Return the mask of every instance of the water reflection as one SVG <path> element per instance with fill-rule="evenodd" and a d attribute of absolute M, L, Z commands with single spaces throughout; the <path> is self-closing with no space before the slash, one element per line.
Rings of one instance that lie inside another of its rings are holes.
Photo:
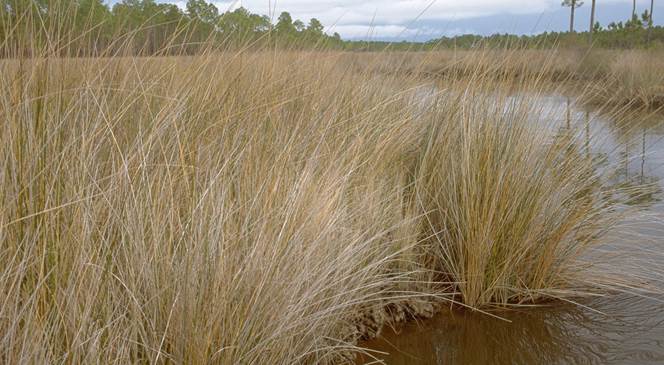
<path fill-rule="evenodd" d="M 551 115 L 565 115 L 564 123 L 560 123 L 559 128 L 577 139 L 579 145 L 583 145 L 587 157 L 592 158 L 597 169 L 602 170 L 608 178 L 604 186 L 625 194 L 613 198 L 624 204 L 655 208 L 664 213 L 664 208 L 658 204 L 662 198 L 662 178 L 664 178 L 664 118 L 662 114 L 623 113 L 618 117 L 615 111 L 603 111 L 592 110 L 576 105 L 570 97 L 548 96 L 540 99 Z"/>
<path fill-rule="evenodd" d="M 631 294 L 622 294 L 593 299 L 582 306 L 557 304 L 551 307 L 535 308 L 499 313 L 507 322 L 472 311 L 445 311 L 433 319 L 408 324 L 396 332 L 389 330 L 379 339 L 366 344 L 369 348 L 390 354 L 376 356 L 390 364 L 648 364 L 664 364 L 664 297 L 644 299 Z M 664 117 L 660 115 L 623 115 L 619 121 L 609 113 L 583 108 L 565 96 L 546 96 L 540 102 L 552 110 L 551 115 L 563 116 L 554 130 L 554 141 L 577 140 L 572 146 L 607 177 L 602 183 L 611 199 L 649 214 L 664 216 L 664 204 L 662 200 L 664 180 Z M 624 270 L 629 266 L 664 276 L 660 268 L 664 266 L 664 235 L 662 228 L 629 223 L 638 232 L 652 231 L 655 239 L 646 242 L 633 242 L 633 236 L 624 245 L 641 245 L 646 260 L 626 264 Z M 655 263 L 653 268 L 645 267 L 642 262 Z M 365 357 L 360 363 L 370 362 Z"/>
<path fill-rule="evenodd" d="M 664 319 L 661 315 L 664 305 L 645 299 L 623 295 L 609 300 L 596 300 L 586 305 L 605 313 L 603 314 L 575 305 L 557 305 L 550 307 L 504 312 L 499 314 L 508 322 L 470 311 L 447 311 L 430 320 L 410 324 L 396 332 L 391 330 L 382 336 L 381 340 L 373 344 L 372 349 L 391 354 L 381 358 L 389 364 L 608 364 L 664 364 Z M 363 363 L 369 362 L 369 358 L 364 358 Z M 632 308 L 628 312 L 623 308 Z"/>
<path fill-rule="evenodd" d="M 609 152 L 612 148 L 617 150 L 617 155 L 620 160 L 620 168 L 610 175 L 612 184 L 628 195 L 621 198 L 627 204 L 640 206 L 644 208 L 651 208 L 664 213 L 664 207 L 660 204 L 662 197 L 662 179 L 664 175 L 664 120 L 661 115 L 637 116 L 633 115 L 621 121 L 609 118 L 600 118 L 601 126 L 605 127 L 604 133 L 608 135 L 608 143 L 604 143 L 603 149 Z"/>

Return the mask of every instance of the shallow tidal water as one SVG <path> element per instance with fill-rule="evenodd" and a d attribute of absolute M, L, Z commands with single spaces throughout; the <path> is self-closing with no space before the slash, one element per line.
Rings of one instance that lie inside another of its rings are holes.
<path fill-rule="evenodd" d="M 367 356 L 360 358 L 359 363 L 371 363 L 379 359 L 391 364 L 664 364 L 664 295 L 650 293 L 643 296 L 631 292 L 581 300 L 581 305 L 558 303 L 530 308 L 511 309 L 495 313 L 500 319 L 468 310 L 444 310 L 431 319 L 413 321 L 394 329 L 385 329 L 378 339 L 361 344 L 371 350 L 374 359 Z M 570 98 L 560 95 L 537 97 L 543 108 L 557 119 L 552 123 L 554 133 L 573 132 L 580 150 L 593 160 L 598 169 L 604 169 L 605 185 L 623 188 L 648 184 L 648 194 L 640 194 L 638 199 L 622 196 L 612 197 L 629 203 L 624 206 L 639 212 L 641 219 L 623 222 L 624 227 L 632 233 L 623 235 L 617 234 L 611 238 L 623 247 L 634 252 L 631 261 L 625 261 L 625 272 L 642 270 L 646 276 L 662 281 L 664 262 L 664 227 L 661 223 L 664 212 L 664 115 L 631 113 L 621 122 L 601 111 L 577 105 Z"/>

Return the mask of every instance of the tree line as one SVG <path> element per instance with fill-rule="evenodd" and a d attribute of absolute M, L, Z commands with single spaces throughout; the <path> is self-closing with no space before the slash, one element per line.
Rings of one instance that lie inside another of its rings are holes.
<path fill-rule="evenodd" d="M 211 45 L 226 47 L 263 47 L 268 44 L 293 48 L 326 47 L 341 47 L 343 42 L 339 34 L 327 35 L 321 22 L 313 17 L 306 23 L 291 16 L 288 12 L 282 12 L 274 23 L 268 16 L 254 14 L 242 7 L 223 13 L 213 4 L 203 0 L 188 0 L 184 10 L 173 4 L 158 3 L 154 0 L 123 0 L 110 7 L 101 0 L 0 0 L 0 43 L 3 49 L 34 47 L 35 42 L 48 46 L 54 37 L 58 37 L 57 52 L 78 55 L 106 53 L 115 48 L 135 54 L 191 54 Z"/>
<path fill-rule="evenodd" d="M 562 5 L 570 8 L 570 27 L 568 32 L 547 32 L 535 35 L 496 34 L 487 36 L 469 34 L 451 37 L 443 37 L 424 42 L 343 41 L 338 33 L 327 35 L 321 22 L 313 17 L 306 23 L 283 11 L 274 22 L 269 16 L 255 14 L 242 7 L 221 13 L 215 5 L 204 0 L 188 0 L 183 10 L 170 3 L 158 3 L 154 0 L 123 0 L 110 7 L 101 0 L 0 0 L 0 54 L 5 56 L 47 47 L 60 54 L 82 56 L 126 52 L 133 54 L 194 54 L 212 45 L 223 49 L 255 47 L 261 49 L 267 46 L 284 47 L 291 49 L 336 49 L 354 51 L 377 51 L 382 50 L 409 51 L 453 48 L 508 47 L 544 48 L 585 46 L 590 42 L 599 48 L 664 47 L 664 27 L 653 25 L 654 0 L 639 17 L 635 0 L 631 15 L 625 22 L 614 22 L 604 26 L 595 21 L 596 0 L 592 0 L 589 27 L 583 32 L 575 32 L 575 10 L 584 4 L 582 0 L 563 0 Z"/>
<path fill-rule="evenodd" d="M 507 48 L 511 47 L 520 48 L 571 48 L 586 47 L 590 44 L 597 48 L 621 49 L 644 48 L 664 48 L 664 26 L 655 26 L 653 22 L 654 0 L 650 0 L 650 8 L 646 9 L 639 16 L 635 0 L 633 0 L 632 12 L 625 21 L 613 22 L 603 26 L 595 20 L 596 6 L 596 0 L 592 0 L 591 5 L 590 17 L 587 30 L 578 32 L 575 28 L 575 10 L 584 5 L 584 1 L 576 0 L 563 0 L 560 5 L 570 8 L 570 21 L 569 30 L 565 32 L 545 32 L 533 35 L 497 34 L 486 36 L 469 34 L 433 39 L 424 43 L 360 41 L 345 43 L 346 49 L 376 51 L 388 49 L 397 50 L 430 50 L 456 48 L 467 49 L 487 47 L 492 48 Z"/>
<path fill-rule="evenodd" d="M 568 32 L 545 32 L 533 35 L 497 34 L 486 36 L 474 34 L 466 34 L 449 37 L 445 36 L 422 43 L 412 42 L 357 41 L 344 43 L 345 49 L 352 50 L 379 51 L 388 49 L 402 51 L 448 49 L 453 48 L 467 49 L 487 47 L 492 48 L 552 48 L 556 47 L 565 48 L 587 47 L 589 43 L 598 48 L 623 49 L 655 47 L 664 49 L 664 27 L 653 25 L 654 0 L 650 0 L 649 9 L 645 9 L 641 15 L 638 14 L 636 0 L 632 2 L 632 11 L 626 21 L 612 22 L 604 26 L 595 20 L 597 5 L 597 0 L 591 0 L 591 6 L 590 17 L 587 30 L 579 32 L 575 31 L 575 11 L 585 3 L 580 0 L 563 0 L 560 5 L 570 8 L 570 23 Z"/>

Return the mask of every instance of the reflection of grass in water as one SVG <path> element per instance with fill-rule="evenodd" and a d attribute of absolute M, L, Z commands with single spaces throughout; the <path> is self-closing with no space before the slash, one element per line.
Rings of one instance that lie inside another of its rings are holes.
<path fill-rule="evenodd" d="M 577 343 L 583 338 L 573 324 L 589 323 L 582 310 L 571 305 L 558 305 L 557 309 L 549 310 L 545 308 L 534 310 L 500 313 L 505 320 L 489 318 L 481 314 L 469 312 L 449 313 L 445 312 L 418 327 L 410 326 L 399 335 L 390 334 L 371 347 L 391 354 L 384 358 L 391 364 L 488 364 L 565 363 L 565 359 L 570 362 L 587 362 L 589 356 L 592 360 L 592 352 L 579 351 L 586 346 L 593 346 L 586 342 Z"/>
<path fill-rule="evenodd" d="M 657 315 L 663 310 L 661 303 L 628 295 L 620 295 L 615 297 L 584 300 L 583 304 L 602 311 L 601 313 L 573 305 L 557 304 L 550 306 L 503 311 L 499 313 L 504 321 L 468 311 L 444 311 L 431 320 L 405 326 L 395 331 L 387 331 L 382 338 L 369 344 L 374 350 L 390 353 L 379 357 L 391 364 L 545 364 L 567 364 L 571 363 L 600 364 L 634 362 L 654 364 L 664 361 L 664 353 L 655 339 L 663 336 L 662 318 Z"/>
<path fill-rule="evenodd" d="M 657 136 L 662 134 L 661 129 L 664 125 L 661 114 L 657 113 L 646 113 L 637 110 L 625 111 L 620 112 L 606 113 L 605 124 L 615 137 L 616 145 L 613 152 L 618 160 L 615 166 L 608 166 L 610 171 L 606 173 L 607 179 L 617 192 L 615 199 L 619 203 L 646 208 L 661 200 L 662 185 L 660 176 L 653 176 L 647 175 L 647 165 L 659 163 L 649 155 L 654 151 L 661 148 L 661 142 L 656 139 L 654 143 L 649 141 L 651 135 Z M 604 161 L 606 165 L 609 161 Z"/>
<path fill-rule="evenodd" d="M 651 206 L 655 203 L 661 201 L 662 188 L 660 182 L 661 179 L 657 177 L 647 176 L 632 176 L 629 180 L 625 180 L 615 185 L 615 189 L 622 193 L 619 201 L 625 204 L 645 208 Z"/>

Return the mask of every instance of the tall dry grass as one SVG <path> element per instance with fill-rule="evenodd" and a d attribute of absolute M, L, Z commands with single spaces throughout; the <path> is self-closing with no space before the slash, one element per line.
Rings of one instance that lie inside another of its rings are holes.
<path fill-rule="evenodd" d="M 356 78 L 335 66 L 336 55 L 263 54 L 247 55 L 213 55 L 184 59 L 37 59 L 3 62 L 2 82 L 3 144 L 2 241 L 2 356 L 6 362 L 155 362 L 220 363 L 321 362 L 354 338 L 351 324 L 360 310 L 410 278 L 417 217 L 408 210 L 404 190 L 416 132 L 408 127 L 415 117 L 399 107 L 392 83 Z"/>
<path fill-rule="evenodd" d="M 512 98 L 509 90 L 542 87 L 540 76 L 490 78 L 477 70 L 465 82 L 450 78 L 437 85 L 424 85 L 417 73 L 382 75 L 364 67 L 353 67 L 355 56 L 332 52 L 238 51 L 211 50 L 193 57 L 137 57 L 61 58 L 51 55 L 52 45 L 26 58 L 21 55 L 0 61 L 1 168 L 0 215 L 0 363 L 319 363 L 352 361 L 356 338 L 376 331 L 387 321 L 431 312 L 430 302 L 446 300 L 474 307 L 580 295 L 577 277 L 592 271 L 577 260 L 587 247 L 598 242 L 617 213 L 601 196 L 597 170 L 575 151 L 573 138 L 554 137 L 532 119 L 547 120 L 528 97 Z"/>
<path fill-rule="evenodd" d="M 661 72 L 664 68 L 664 55 L 661 51 L 651 50 L 647 51 L 633 51 L 617 52 L 610 54 L 596 55 L 595 58 L 603 57 L 609 71 L 605 74 L 604 79 L 606 86 L 598 92 L 602 100 L 608 100 L 625 104 L 658 108 L 664 107 L 664 76 Z M 600 61 L 594 60 L 595 64 Z"/>
<path fill-rule="evenodd" d="M 426 211 L 426 229 L 433 238 L 429 243 L 435 268 L 451 281 L 457 283 L 460 297 L 469 306 L 531 302 L 578 295 L 577 290 L 566 294 L 564 289 L 579 288 L 579 255 L 599 238 L 619 217 L 605 197 L 606 192 L 593 161 L 574 142 L 574 137 L 569 130 L 554 134 L 543 132 L 550 123 L 541 116 L 547 114 L 528 96 L 489 96 L 468 89 L 464 94 L 455 96 L 453 102 L 458 108 L 449 108 L 427 136 L 427 143 L 419 161 L 416 181 L 419 200 Z"/>

